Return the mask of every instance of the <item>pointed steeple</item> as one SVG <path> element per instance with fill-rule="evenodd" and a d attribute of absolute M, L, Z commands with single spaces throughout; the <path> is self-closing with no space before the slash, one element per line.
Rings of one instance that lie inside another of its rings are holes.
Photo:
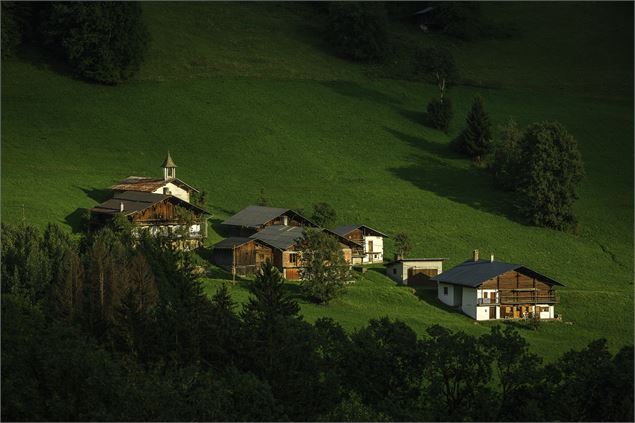
<path fill-rule="evenodd" d="M 164 180 L 175 178 L 175 168 L 177 167 L 172 159 L 169 150 L 167 154 L 167 155 L 162 165 L 162 167 L 164 171 Z"/>

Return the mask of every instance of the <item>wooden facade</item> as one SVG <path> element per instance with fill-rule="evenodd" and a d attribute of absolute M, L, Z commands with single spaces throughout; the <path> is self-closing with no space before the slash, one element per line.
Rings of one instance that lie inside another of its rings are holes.
<path fill-rule="evenodd" d="M 263 263 L 267 261 L 273 261 L 274 253 L 272 248 L 255 240 L 251 240 L 233 248 L 214 248 L 212 255 L 212 262 L 220 266 L 229 271 L 243 276 L 255 274 Z"/>

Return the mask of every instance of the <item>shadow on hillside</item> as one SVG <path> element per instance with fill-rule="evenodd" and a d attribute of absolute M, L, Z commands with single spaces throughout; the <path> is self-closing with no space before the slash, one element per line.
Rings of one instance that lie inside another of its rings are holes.
<path fill-rule="evenodd" d="M 16 57 L 21 60 L 32 65 L 39 70 L 44 70 L 53 72 L 60 75 L 68 77 L 73 79 L 80 80 L 73 72 L 71 68 L 62 60 L 55 56 L 54 54 L 36 46 L 27 44 L 16 51 Z"/>
<path fill-rule="evenodd" d="M 418 299 L 425 302 L 430 305 L 446 312 L 459 314 L 463 315 L 462 311 L 456 307 L 451 307 L 445 304 L 438 299 L 437 294 L 437 289 L 426 287 L 409 287 L 415 290 L 415 294 Z"/>
<path fill-rule="evenodd" d="M 210 218 L 209 220 L 208 218 L 208 223 L 209 227 L 213 230 L 220 236 L 224 238 L 227 238 L 232 236 L 231 232 L 231 228 L 227 226 L 222 224 L 223 219 L 214 218 Z"/>
<path fill-rule="evenodd" d="M 398 105 L 402 104 L 402 100 L 397 97 L 374 90 L 351 81 L 326 81 L 320 83 L 324 86 L 331 89 L 340 95 L 383 104 L 389 104 Z"/>
<path fill-rule="evenodd" d="M 85 225 L 87 216 L 89 212 L 87 208 L 78 208 L 64 218 L 64 222 L 70 227 L 73 233 L 79 233 L 83 232 Z"/>
<path fill-rule="evenodd" d="M 423 125 L 425 126 L 427 119 L 427 113 L 423 112 L 404 109 L 396 108 L 396 111 L 402 116 L 408 120 L 416 124 Z"/>
<path fill-rule="evenodd" d="M 100 203 L 104 202 L 112 197 L 113 193 L 111 189 L 96 188 L 92 187 L 90 188 L 86 188 L 77 186 L 75 187 L 82 190 L 88 197 L 97 202 Z"/>
<path fill-rule="evenodd" d="M 423 151 L 441 158 L 452 159 L 463 159 L 464 157 L 452 150 L 448 144 L 430 141 L 422 137 L 413 136 L 394 129 L 383 126 L 383 129 L 397 139 Z"/>
<path fill-rule="evenodd" d="M 453 166 L 444 161 L 432 156 L 413 157 L 413 164 L 406 166 L 388 169 L 391 173 L 423 190 L 431 192 L 455 202 L 465 204 L 475 209 L 505 217 L 518 223 L 523 223 L 514 208 L 509 197 L 504 192 L 495 190 L 488 175 L 484 173 L 468 168 L 461 168 Z"/>

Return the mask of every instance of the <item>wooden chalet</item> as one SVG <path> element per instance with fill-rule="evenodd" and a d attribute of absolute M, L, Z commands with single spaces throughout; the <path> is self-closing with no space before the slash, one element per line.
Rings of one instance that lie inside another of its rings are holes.
<path fill-rule="evenodd" d="M 168 151 L 166 158 L 161 166 L 163 169 L 163 178 L 159 178 L 136 176 L 130 176 L 109 188 L 118 193 L 129 191 L 134 191 L 151 193 L 168 195 L 172 195 L 184 201 L 189 202 L 193 193 L 198 193 L 199 191 L 176 177 L 176 166 Z"/>
<path fill-rule="evenodd" d="M 480 260 L 476 249 L 473 258 L 455 267 L 432 278 L 437 283 L 438 291 L 438 298 L 447 305 L 459 307 L 464 313 L 477 320 L 513 319 L 526 318 L 553 319 L 555 316 L 554 307 L 557 302 L 555 287 L 562 284 L 527 267 L 519 264 L 512 264 L 494 260 L 493 254 L 489 260 Z"/>
<path fill-rule="evenodd" d="M 112 198 L 91 209 L 91 216 L 96 224 L 103 224 L 117 215 L 124 215 L 141 230 L 147 230 L 153 235 L 159 236 L 172 237 L 177 244 L 183 248 L 188 249 L 200 246 L 207 233 L 207 227 L 206 223 L 208 212 L 203 209 L 172 195 L 168 195 L 134 191 L 116 192 Z M 183 226 L 187 223 L 187 227 Z"/>
<path fill-rule="evenodd" d="M 317 227 L 313 222 L 293 210 L 284 208 L 278 208 L 250 205 L 222 222 L 222 224 L 229 228 L 232 235 L 237 236 L 247 237 L 270 226 L 276 225 L 285 226 L 294 226 L 298 227 L 302 226 Z"/>
<path fill-rule="evenodd" d="M 383 239 L 388 237 L 387 235 L 374 229 L 364 225 L 351 224 L 340 226 L 332 230 L 332 232 L 357 244 L 352 249 L 352 255 L 353 264 L 379 263 L 383 262 Z"/>
<path fill-rule="evenodd" d="M 254 274 L 259 268 L 261 263 L 270 259 L 287 280 L 299 280 L 301 276 L 302 262 L 301 258 L 300 243 L 304 235 L 304 227 L 298 226 L 270 225 L 253 234 L 249 237 L 234 237 L 226 239 L 214 245 L 213 257 L 212 262 L 228 270 L 241 274 Z M 338 238 L 346 263 L 351 264 L 351 248 L 352 242 L 325 229 L 325 231 Z"/>

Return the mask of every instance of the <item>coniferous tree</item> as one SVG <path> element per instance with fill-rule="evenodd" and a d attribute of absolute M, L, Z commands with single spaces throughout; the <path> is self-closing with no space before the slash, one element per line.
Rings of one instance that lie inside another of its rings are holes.
<path fill-rule="evenodd" d="M 247 322 L 255 321 L 265 323 L 287 318 L 296 318 L 299 311 L 299 307 L 296 301 L 289 297 L 284 291 L 284 279 L 276 267 L 269 261 L 265 261 L 258 272 L 254 281 L 250 286 L 250 291 L 252 295 L 249 299 L 243 310 L 243 319 Z"/>
<path fill-rule="evenodd" d="M 84 275 L 84 269 L 80 258 L 71 247 L 64 254 L 58 274 L 52 286 L 52 307 L 55 314 L 60 318 L 72 322 L 82 315 L 84 306 L 84 289 L 83 285 Z"/>
<path fill-rule="evenodd" d="M 473 100 L 471 108 L 466 119 L 466 127 L 458 137 L 453 142 L 454 148 L 479 162 L 489 152 L 492 138 L 490 121 L 489 117 L 485 111 L 482 97 L 476 96 Z"/>

